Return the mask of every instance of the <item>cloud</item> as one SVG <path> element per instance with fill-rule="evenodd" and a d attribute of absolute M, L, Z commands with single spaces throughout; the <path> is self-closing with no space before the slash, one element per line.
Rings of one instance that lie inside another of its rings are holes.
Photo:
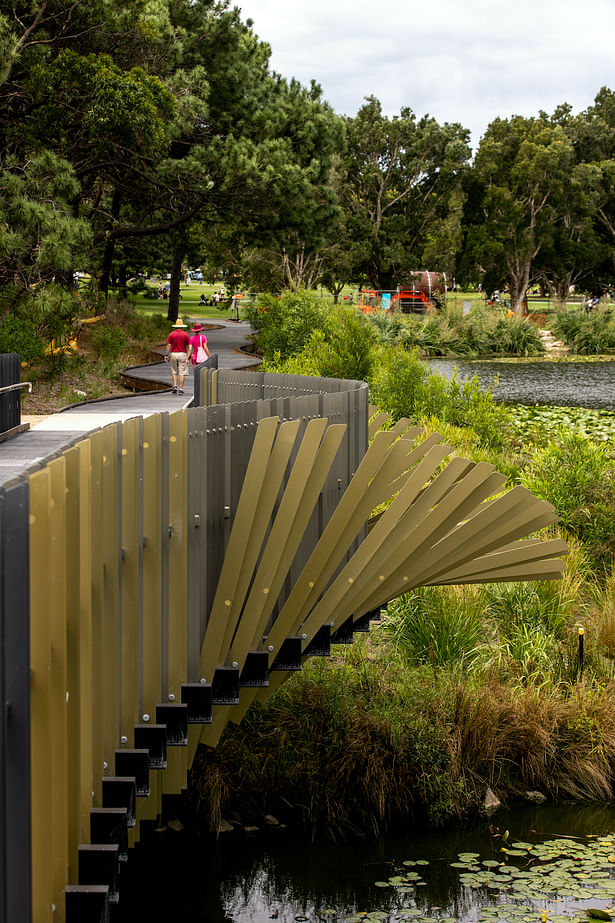
<path fill-rule="evenodd" d="M 434 0 L 418 5 L 402 0 L 390 0 L 379 5 L 362 0 L 313 0 L 308 4 L 299 0 L 246 0 L 241 5 L 243 18 L 253 18 L 255 32 L 272 46 L 272 67 L 286 77 L 294 76 L 306 85 L 314 78 L 323 87 L 323 95 L 339 113 L 354 115 L 367 94 L 377 96 L 389 116 L 408 105 L 419 116 L 429 113 L 439 121 L 458 121 L 472 130 L 475 144 L 493 118 L 516 114 L 535 115 L 540 110 L 552 111 L 559 103 L 568 102 L 577 110 L 588 107 L 601 86 L 613 84 L 613 49 L 615 45 L 615 4 L 608 0 L 519 0 L 514 4 L 495 3 L 491 0 Z"/>

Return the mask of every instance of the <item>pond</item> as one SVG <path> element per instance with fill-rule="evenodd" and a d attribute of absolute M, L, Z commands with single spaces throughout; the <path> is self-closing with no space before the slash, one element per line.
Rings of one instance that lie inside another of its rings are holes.
<path fill-rule="evenodd" d="M 564 923 L 585 918 L 585 907 L 606 909 L 615 896 L 615 840 L 585 839 L 586 835 L 605 835 L 615 830 L 615 805 L 561 805 L 523 806 L 462 827 L 443 830 L 412 829 L 375 840 L 357 840 L 341 844 L 313 843 L 284 832 L 267 836 L 228 834 L 217 840 L 186 832 L 164 831 L 136 846 L 123 873 L 118 919 L 123 923 L 173 921 L 177 923 L 264 923 L 275 918 L 281 923 L 324 920 L 333 923 L 363 919 L 387 921 L 413 920 L 417 923 Z M 560 901 L 552 894 L 532 898 L 530 869 L 559 892 Z M 390 876 L 409 875 L 409 880 L 396 887 L 386 886 Z M 475 882 L 466 867 L 480 869 L 481 881 Z M 501 882 L 497 889 L 489 877 L 496 871 Z M 587 856 L 602 851 L 601 865 Z"/>
<path fill-rule="evenodd" d="M 428 365 L 448 378 L 457 367 L 461 379 L 476 375 L 484 388 L 491 387 L 495 397 L 509 403 L 565 405 L 615 410 L 615 360 L 566 361 L 522 360 L 474 361 L 430 359 Z M 492 383 L 498 377 L 498 385 L 493 388 Z"/>

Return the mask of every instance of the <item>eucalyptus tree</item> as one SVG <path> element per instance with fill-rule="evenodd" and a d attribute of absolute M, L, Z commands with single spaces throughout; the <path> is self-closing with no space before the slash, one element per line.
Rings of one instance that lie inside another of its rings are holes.
<path fill-rule="evenodd" d="M 479 146 L 474 165 L 474 228 L 468 230 L 467 245 L 471 251 L 471 259 L 487 273 L 488 280 L 509 288 L 512 309 L 520 314 L 530 284 L 536 271 L 535 261 L 551 237 L 553 229 L 570 213 L 569 200 L 571 181 L 582 183 L 582 176 L 575 178 L 575 153 L 573 143 L 561 126 L 542 114 L 535 118 L 513 117 L 509 119 L 496 119 L 489 126 Z"/>
<path fill-rule="evenodd" d="M 418 119 L 409 108 L 403 108 L 398 116 L 390 118 L 383 115 L 380 102 L 373 96 L 368 98 L 355 117 L 346 119 L 347 151 L 344 163 L 345 191 L 344 204 L 348 217 L 348 226 L 363 270 L 372 286 L 379 289 L 393 288 L 429 260 L 429 269 L 452 272 L 461 228 L 462 180 L 469 160 L 468 131 L 458 124 L 439 124 L 429 115 Z"/>

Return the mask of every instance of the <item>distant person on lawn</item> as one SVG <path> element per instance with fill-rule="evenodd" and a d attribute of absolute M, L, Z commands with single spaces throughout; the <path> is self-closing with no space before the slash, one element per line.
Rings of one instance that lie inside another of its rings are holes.
<path fill-rule="evenodd" d="M 192 351 L 190 337 L 186 331 L 186 326 L 179 317 L 167 339 L 165 361 L 170 361 L 173 383 L 172 393 L 183 394 L 184 378 L 188 371 L 188 364 Z"/>

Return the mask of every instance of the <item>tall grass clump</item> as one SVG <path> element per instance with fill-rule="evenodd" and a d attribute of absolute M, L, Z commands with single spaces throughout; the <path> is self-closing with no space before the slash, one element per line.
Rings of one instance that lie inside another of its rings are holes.
<path fill-rule="evenodd" d="M 403 660 L 410 664 L 429 664 L 440 667 L 470 666 L 479 655 L 484 639 L 485 628 L 482 616 L 483 609 L 482 592 L 471 588 L 443 588 L 427 587 L 418 589 L 395 600 L 389 605 L 384 630 Z"/>
<path fill-rule="evenodd" d="M 596 569 L 604 573 L 611 570 L 615 561 L 615 460 L 610 446 L 592 441 L 577 432 L 561 432 L 556 441 L 543 448 L 535 449 L 522 476 L 523 483 L 535 494 L 553 504 L 565 529 L 584 543 L 585 551 Z"/>
<path fill-rule="evenodd" d="M 464 799 L 462 782 L 452 786 L 449 772 L 450 758 L 442 693 L 430 683 L 421 683 L 419 674 L 407 677 L 402 690 L 392 691 L 384 664 L 368 660 L 358 665 L 352 661 L 358 656 L 354 650 L 350 659 L 339 659 L 334 668 L 327 662 L 310 662 L 263 706 L 251 709 L 241 727 L 228 729 L 216 750 L 201 750 L 193 770 L 194 789 L 205 818 L 213 815 L 209 783 L 218 779 L 221 766 L 228 784 L 226 795 L 218 781 L 214 788 L 213 813 L 233 808 L 246 817 L 259 818 L 267 812 L 301 827 L 313 837 L 326 836 L 336 840 L 348 835 L 376 835 L 400 822 L 428 817 L 435 821 L 454 816 Z M 227 792 L 233 791 L 232 803 Z"/>
<path fill-rule="evenodd" d="M 605 353 L 615 348 L 615 320 L 610 313 L 602 311 L 585 314 L 579 311 L 573 312 L 562 311 L 558 313 L 553 332 L 568 346 L 575 352 L 584 355 L 593 355 Z"/>
<path fill-rule="evenodd" d="M 463 357 L 518 356 L 539 355 L 545 351 L 536 327 L 521 318 L 511 318 L 493 309 L 475 307 L 470 315 L 464 316 L 455 308 L 446 309 L 436 316 L 417 317 L 412 315 L 390 314 L 381 310 L 370 317 L 370 321 L 382 345 L 403 345 L 407 348 L 417 347 L 422 355 L 429 357 Z"/>

